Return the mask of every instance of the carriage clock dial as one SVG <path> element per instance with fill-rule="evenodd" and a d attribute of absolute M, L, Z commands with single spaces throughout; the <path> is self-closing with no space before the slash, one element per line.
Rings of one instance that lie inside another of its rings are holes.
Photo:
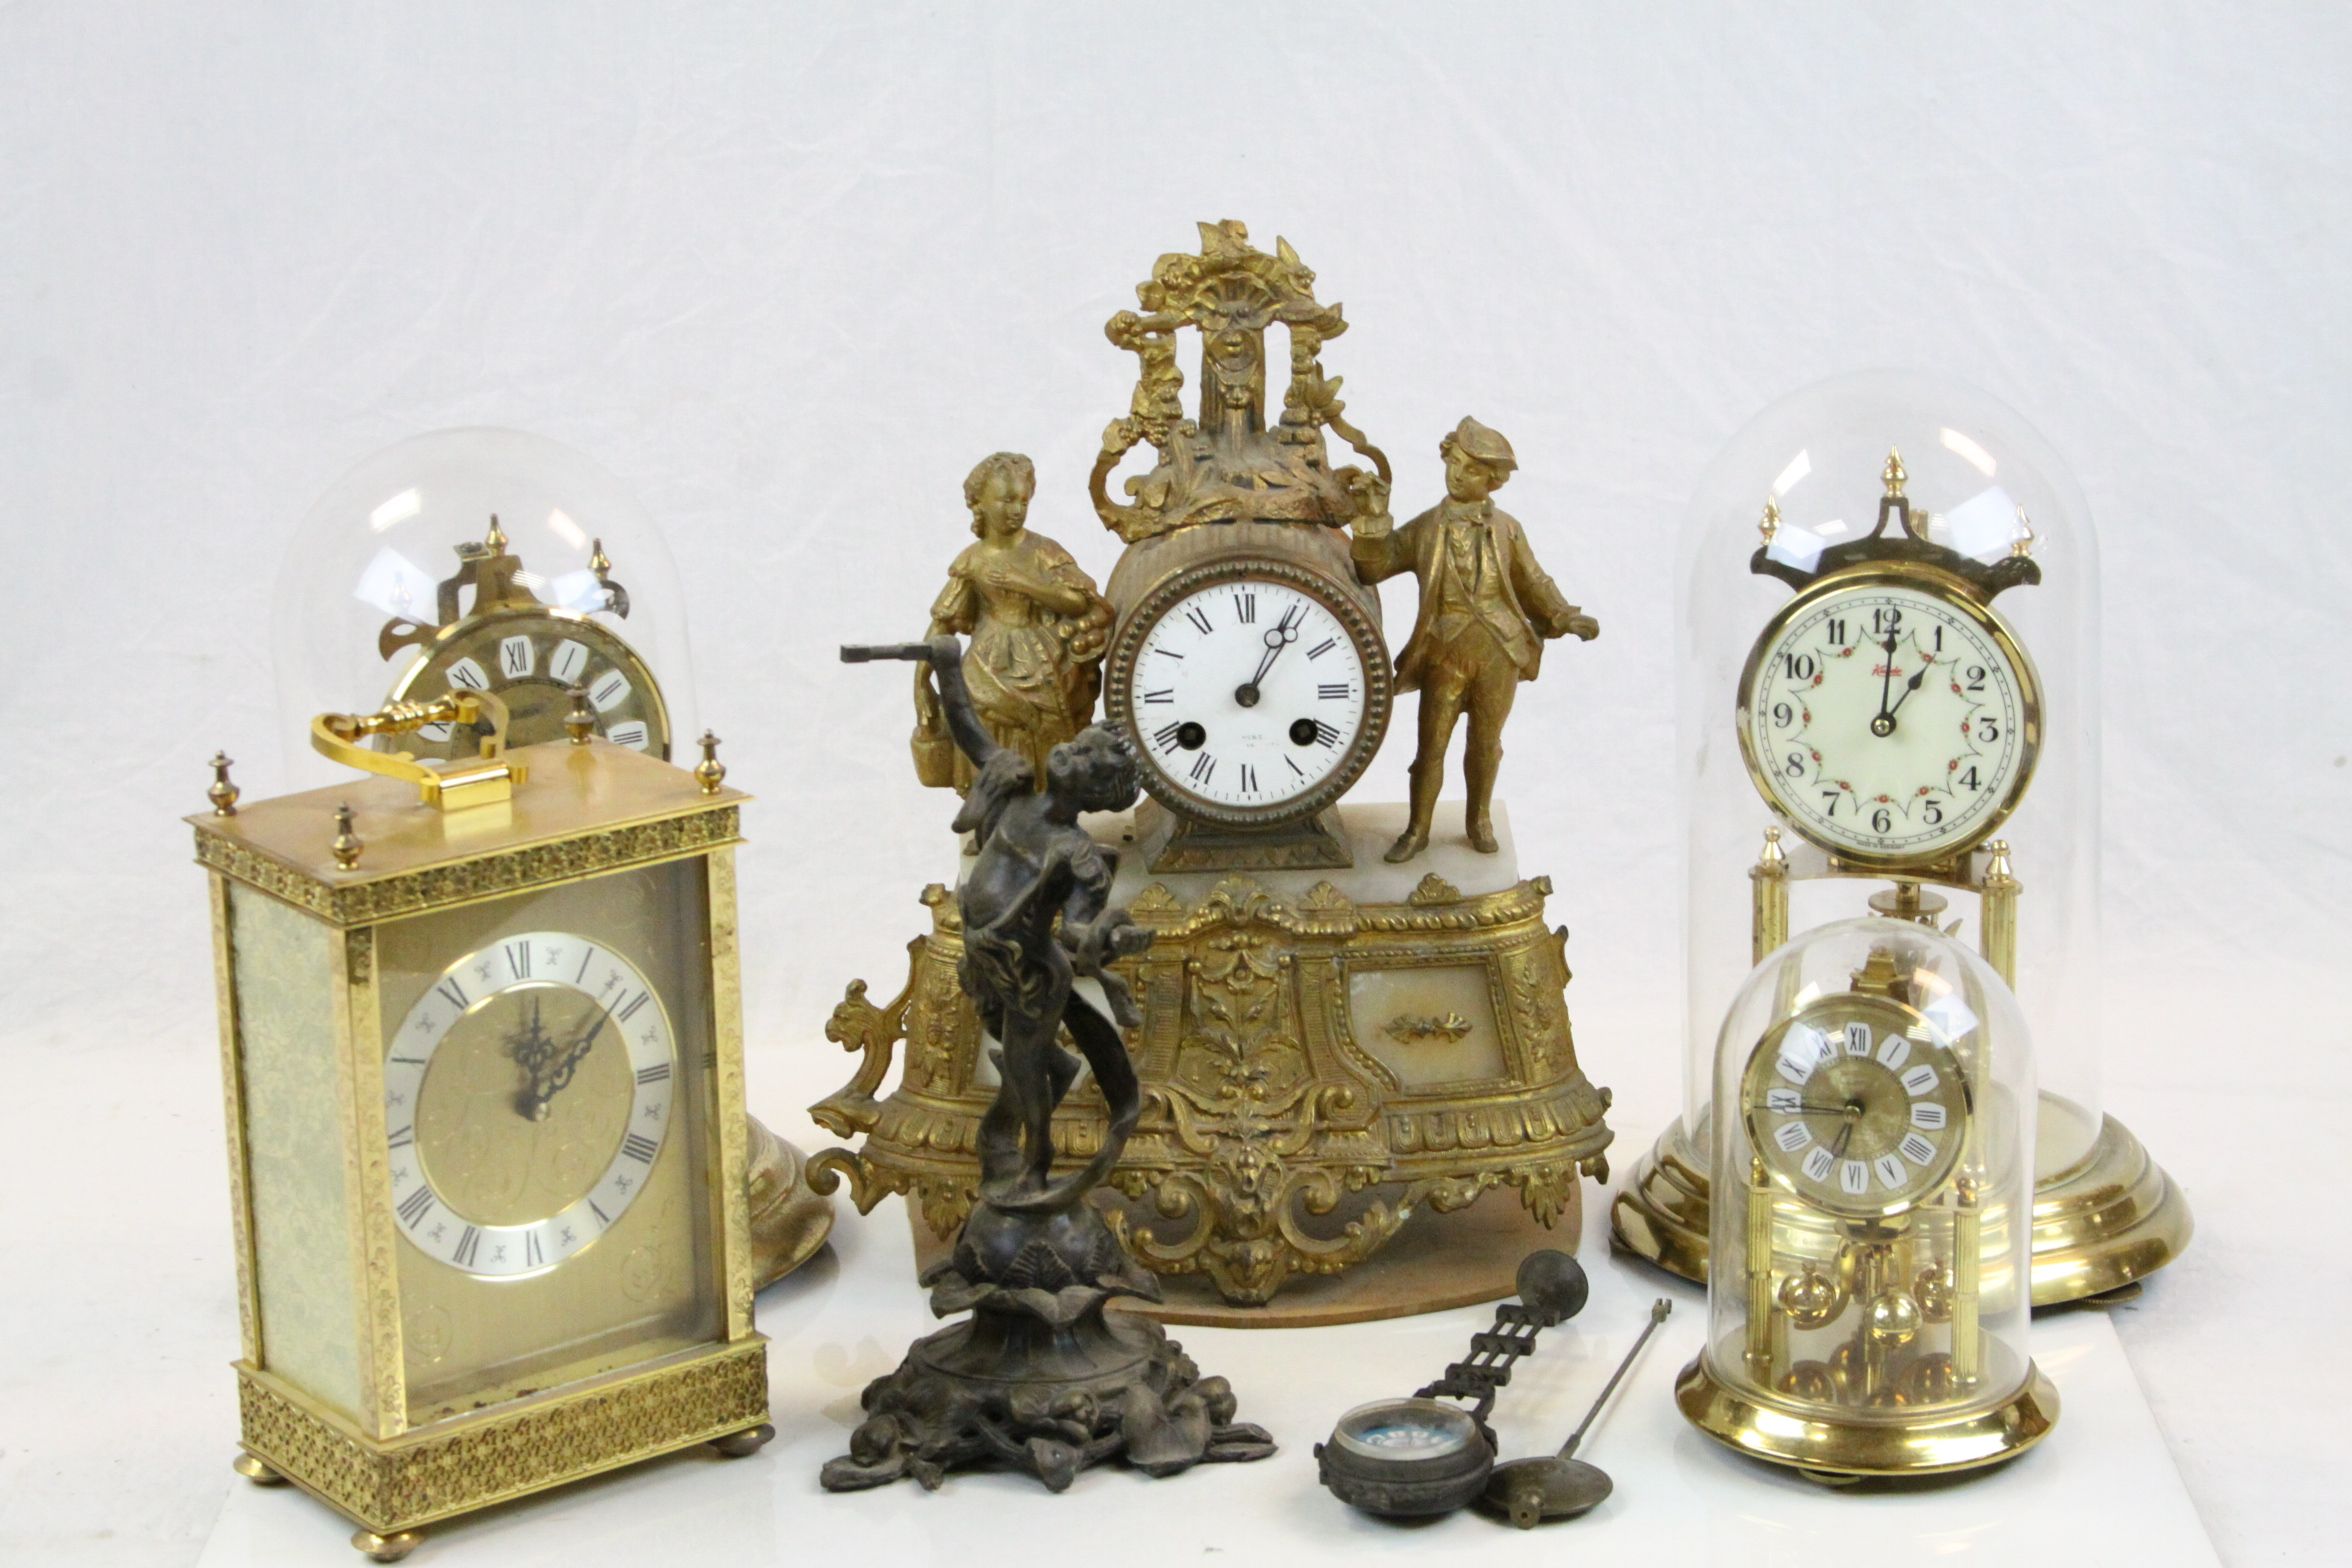
<path fill-rule="evenodd" d="M 1888 1217 L 1911 1210 L 1944 1184 L 1960 1159 L 1970 1111 L 1966 1079 L 1950 1047 L 1923 1013 L 1889 998 L 1849 994 L 1826 997 L 1803 1009 L 1763 1038 L 1744 1070 L 1740 1100 L 1749 1140 L 1773 1180 L 1813 1207 L 1849 1220 Z"/>
<path fill-rule="evenodd" d="M 1997 613 L 1974 599 L 1925 582 L 1917 586 L 1875 574 L 1860 579 L 1826 579 L 1791 600 L 1768 624 L 1751 651 L 1738 691 L 1738 723 L 1743 752 L 1759 787 L 1801 835 L 1827 850 L 1864 863 L 1916 863 L 1972 846 L 2009 815 L 2030 778 L 2039 743 L 2040 689 L 2029 658 Z"/>
<path fill-rule="evenodd" d="M 1335 802 L 1367 765 L 1386 727 L 1392 675 L 1379 630 L 1359 607 L 1315 573 L 1279 561 L 1250 559 L 1215 561 L 1177 573 L 1150 594 L 1124 626 L 1111 652 L 1108 711 L 1136 737 L 1146 788 L 1167 807 L 1186 816 L 1230 826 L 1269 825 L 1312 814 Z"/>
<path fill-rule="evenodd" d="M 388 1162 L 398 1229 L 406 1241 L 437 1261 L 478 1276 L 515 1277 L 556 1269 L 616 1225 L 641 1193 L 666 1144 L 675 1066 L 673 1029 L 660 999 L 632 960 L 583 935 L 545 929 L 504 937 L 451 964 L 428 984 L 391 1037 L 384 1068 Z"/>
<path fill-rule="evenodd" d="M 608 625 L 588 613 L 539 600 L 526 582 L 528 575 L 493 516 L 486 540 L 458 544 L 459 572 L 439 585 L 437 626 L 396 618 L 380 632 L 379 647 L 387 660 L 409 645 L 418 650 L 393 683 L 387 702 L 431 701 L 455 691 L 492 691 L 504 700 L 510 713 L 509 745 L 522 746 L 563 738 L 571 687 L 582 687 L 603 739 L 666 759 L 672 746 L 667 709 L 652 672 L 635 650 Z M 446 759 L 473 755 L 473 737 L 455 733 L 448 724 L 432 724 L 402 737 L 401 746 L 420 757 Z M 589 562 L 604 611 L 626 618 L 629 608 L 628 592 L 612 579 L 599 542 Z M 462 596 L 470 588 L 473 602 L 464 606 Z"/>

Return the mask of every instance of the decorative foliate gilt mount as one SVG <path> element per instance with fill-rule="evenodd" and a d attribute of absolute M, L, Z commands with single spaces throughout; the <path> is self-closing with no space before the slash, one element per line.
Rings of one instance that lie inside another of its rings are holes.
<path fill-rule="evenodd" d="M 1824 547 L 1805 565 L 1775 547 L 1786 525 L 1775 497 L 1768 497 L 1758 527 L 1760 542 L 1750 559 L 1750 570 L 1802 590 L 1817 581 L 1850 569 L 1879 567 L 1893 560 L 1935 568 L 1965 583 L 1983 603 L 2014 586 L 2039 584 L 2043 573 L 2030 553 L 2037 536 L 2022 506 L 2017 509 L 2018 530 L 2006 556 L 1989 564 L 1930 539 L 1930 517 L 1916 510 L 1906 492 L 1908 475 L 1898 450 L 1891 449 L 1881 473 L 1882 493 L 1875 522 L 1868 533 Z"/>
<path fill-rule="evenodd" d="M 1370 477 L 1357 467 L 1330 468 L 1323 431 L 1334 431 L 1371 464 L 1384 488 L 1392 475 L 1387 457 L 1346 419 L 1339 378 L 1325 377 L 1319 356 L 1323 344 L 1347 330 L 1341 307 L 1314 299 L 1315 275 L 1283 239 L 1271 255 L 1251 247 L 1243 223 L 1200 223 L 1201 252 L 1164 254 L 1137 292 L 1142 312 L 1120 311 L 1105 326 L 1110 342 L 1137 355 L 1141 370 L 1128 415 L 1110 424 L 1089 480 L 1089 493 L 1104 524 L 1129 544 L 1206 521 L 1294 521 L 1340 527 L 1361 510 L 1354 487 Z M 1278 324 L 1290 334 L 1290 371 L 1279 422 L 1267 427 L 1267 331 Z M 1186 418 L 1176 333 L 1188 326 L 1199 333 L 1201 390 L 1197 417 Z M 1108 478 L 1133 447 L 1146 441 L 1159 455 L 1155 468 L 1125 482 L 1126 505 L 1110 498 Z"/>

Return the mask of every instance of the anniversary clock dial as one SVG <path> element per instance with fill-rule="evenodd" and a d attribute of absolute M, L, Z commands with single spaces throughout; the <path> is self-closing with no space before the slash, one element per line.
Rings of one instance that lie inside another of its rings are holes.
<path fill-rule="evenodd" d="M 630 959 L 584 936 L 561 931 L 534 931 L 508 936 L 450 964 L 419 997 L 389 1039 L 384 1070 L 389 1167 L 400 1233 L 424 1254 L 473 1275 L 520 1276 L 558 1267 L 612 1229 L 644 1190 L 667 1139 L 675 1071 L 673 1029 L 654 989 Z"/>
<path fill-rule="evenodd" d="M 1831 579 L 1797 596 L 1768 624 L 1750 654 L 1737 695 L 1742 750 L 1759 786 L 1802 836 L 1830 851 L 1867 863 L 1912 863 L 1976 844 L 2010 813 L 2029 780 L 2039 743 L 2039 685 L 2026 653 L 1994 611 L 1965 596 L 1875 577 L 1851 583 Z"/>
<path fill-rule="evenodd" d="M 400 677 L 389 696 L 391 701 L 430 700 L 452 691 L 493 691 L 506 701 L 511 717 L 511 744 L 523 745 L 561 738 L 572 685 L 584 688 L 604 739 L 663 758 L 670 752 L 667 712 L 651 672 L 627 643 L 593 619 L 546 606 L 523 606 L 492 611 L 464 621 L 426 647 Z M 409 740 L 420 756 L 453 757 L 470 754 L 470 742 L 445 724 L 423 726 Z"/>
<path fill-rule="evenodd" d="M 1173 811 L 1227 825 L 1271 824 L 1314 813 L 1336 800 L 1367 764 L 1387 723 L 1391 676 L 1380 634 L 1361 610 L 1317 575 L 1283 563 L 1255 560 L 1214 562 L 1179 573 L 1157 588 L 1126 622 L 1113 650 L 1107 706 L 1137 740 L 1146 787 Z"/>
<path fill-rule="evenodd" d="M 1751 1144 L 1773 1178 L 1812 1206 L 1848 1219 L 1903 1213 L 1940 1188 L 1960 1158 L 1968 1119 L 1968 1090 L 1961 1066 L 1924 1015 L 1892 999 L 1848 995 L 1828 997 L 1799 1012 L 1761 1042 L 1742 1075 L 1742 1108 Z"/>

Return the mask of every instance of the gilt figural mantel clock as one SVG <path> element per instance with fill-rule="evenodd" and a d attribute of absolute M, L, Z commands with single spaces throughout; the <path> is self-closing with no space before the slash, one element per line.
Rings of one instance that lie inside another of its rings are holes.
<path fill-rule="evenodd" d="M 2045 1305 L 2129 1288 L 2186 1246 L 2191 1222 L 2183 1195 L 2101 1099 L 2097 554 L 2087 509 L 2061 462 L 2014 412 L 1970 387 L 1909 372 L 1875 372 L 1839 378 L 1784 399 L 1736 435 L 1699 485 L 1684 533 L 1679 695 L 1689 824 L 1685 1113 L 1647 1155 L 1611 1210 L 1617 1245 L 1690 1278 L 1706 1271 L 1711 1194 L 1708 1081 L 1714 1022 L 1742 969 L 1823 921 L 1869 912 L 1961 933 L 2014 989 L 2043 1047 L 2032 1216 L 2033 1300 Z"/>
<path fill-rule="evenodd" d="M 1169 1317 L 1242 1322 L 1341 1320 L 1507 1296 L 1519 1258 L 1551 1226 L 1576 1234 L 1580 1174 L 1605 1172 L 1607 1096 L 1578 1067 L 1565 1000 L 1565 933 L 1547 926 L 1548 878 L 1522 877 L 1491 809 L 1435 810 L 1435 775 L 1419 812 L 1344 800 L 1388 733 L 1404 679 L 1384 633 L 1379 577 L 1449 560 L 1488 594 L 1468 615 L 1494 623 L 1522 661 L 1498 672 L 1465 653 L 1447 668 L 1449 716 L 1483 679 L 1472 744 L 1490 736 L 1542 638 L 1596 629 L 1542 577 L 1516 527 L 1482 499 L 1510 470 L 1508 443 L 1471 420 L 1448 439 L 1448 520 L 1389 521 L 1390 460 L 1351 423 L 1320 355 L 1348 325 L 1287 242 L 1262 252 L 1232 223 L 1202 225 L 1200 251 L 1165 255 L 1105 332 L 1141 364 L 1128 414 L 1111 423 L 1087 486 L 1099 518 L 1126 546 L 1098 594 L 1058 546 L 1023 532 L 1032 477 L 1021 459 L 976 468 L 965 490 L 981 543 L 960 556 L 932 629 L 970 635 L 963 671 L 985 718 L 1025 735 L 1083 724 L 1065 694 L 1093 688 L 1056 661 L 1100 656 L 1103 708 L 1133 739 L 1148 800 L 1130 816 L 1098 818 L 1095 836 L 1120 857 L 1115 897 L 1153 941 L 1120 967 L 1144 1014 L 1132 1045 L 1145 1107 L 1108 1184 L 1124 1194 L 1127 1244 L 1169 1286 Z M 925 890 L 931 928 L 911 941 L 908 984 L 883 1005 L 854 983 L 827 1032 L 863 1058 L 852 1081 L 813 1112 L 857 1147 L 813 1158 L 818 1181 L 844 1175 L 862 1209 L 892 1190 L 912 1195 L 926 1249 L 953 1235 L 974 1201 L 978 1126 L 996 1089 L 989 1045 L 955 981 L 965 936 L 945 883 Z M 1106 1134 L 1101 1095 L 1082 1081 L 1054 1126 L 1067 1155 L 1085 1158 Z M 1442 1249 L 1405 1247 L 1365 1269 L 1414 1214 L 1447 1214 Z M 1177 352 L 1184 332 L 1199 336 L 1198 404 L 1188 410 Z M 1117 479 L 1147 445 L 1150 465 Z"/>
<path fill-rule="evenodd" d="M 741 803 L 714 759 L 693 773 L 595 736 L 592 703 L 574 687 L 569 738 L 508 751 L 505 704 L 493 693 L 466 693 L 315 721 L 319 749 L 372 776 L 241 806 L 225 759 L 217 759 L 211 813 L 190 818 L 211 891 L 241 1321 L 239 1470 L 257 1483 L 293 1482 L 356 1522 L 355 1546 L 381 1561 L 405 1555 L 426 1525 L 700 1442 L 747 1454 L 769 1436 L 764 1342 L 754 1329 L 733 862 Z M 437 767 L 372 742 L 404 739 L 430 724 L 470 738 L 474 755 Z"/>

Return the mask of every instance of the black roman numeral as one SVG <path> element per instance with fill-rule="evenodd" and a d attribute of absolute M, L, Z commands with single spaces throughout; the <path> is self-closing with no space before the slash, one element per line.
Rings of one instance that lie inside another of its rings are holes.
<path fill-rule="evenodd" d="M 1255 792 L 1258 788 L 1258 784 L 1254 769 L 1251 765 L 1245 763 L 1240 766 L 1241 789 L 1246 792 Z"/>
<path fill-rule="evenodd" d="M 544 1262 L 544 1256 L 537 1231 L 526 1232 L 526 1266 L 535 1267 Z"/>
<path fill-rule="evenodd" d="M 1187 609 L 1186 616 L 1203 635 L 1210 633 L 1213 628 L 1204 608 L 1196 605 Z"/>
<path fill-rule="evenodd" d="M 616 699 L 626 687 L 626 681 L 615 671 L 609 675 L 592 690 L 591 697 L 599 704 L 609 703 Z"/>
<path fill-rule="evenodd" d="M 667 1060 L 639 1069 L 636 1074 L 636 1082 L 641 1085 L 647 1085 L 667 1080 L 671 1074 L 671 1065 Z"/>
<path fill-rule="evenodd" d="M 414 1135 L 413 1124 L 403 1126 L 389 1133 L 387 1147 L 391 1150 L 414 1146 Z"/>
<path fill-rule="evenodd" d="M 1317 743 L 1326 748 L 1335 747 L 1341 736 L 1337 728 L 1322 720 L 1315 720 L 1315 738 Z"/>
<path fill-rule="evenodd" d="M 520 676 L 528 671 L 531 651 L 528 642 L 502 644 L 503 667 L 509 676 Z"/>
<path fill-rule="evenodd" d="M 1323 700 L 1344 700 L 1349 696 L 1351 688 L 1346 682 L 1336 684 L 1321 684 L 1318 688 L 1318 697 Z"/>
<path fill-rule="evenodd" d="M 584 978 L 592 960 L 596 955 L 596 950 L 592 945 L 588 945 L 583 952 L 583 956 L 573 982 L 576 986 L 584 983 Z"/>
<path fill-rule="evenodd" d="M 469 1005 L 469 999 L 466 992 L 454 976 L 435 986 L 436 993 L 440 995 L 452 1005 L 462 1011 Z"/>
<path fill-rule="evenodd" d="M 649 1166 L 659 1149 L 659 1143 L 638 1133 L 630 1133 L 624 1138 L 621 1151 L 626 1156 Z"/>
<path fill-rule="evenodd" d="M 1179 743 L 1182 727 L 1180 723 L 1170 723 L 1154 733 L 1154 741 L 1164 750 L 1174 749 Z"/>
<path fill-rule="evenodd" d="M 1286 755 L 1283 759 L 1295 774 L 1302 779 L 1306 776 L 1295 760 Z"/>
<path fill-rule="evenodd" d="M 604 1227 L 609 1229 L 613 1222 L 610 1216 L 606 1215 L 599 1205 L 591 1198 L 588 1205 Z"/>
<path fill-rule="evenodd" d="M 1319 658 L 1336 646 L 1337 638 L 1327 638 L 1323 642 L 1308 650 L 1306 655 L 1310 660 Z"/>
<path fill-rule="evenodd" d="M 1248 591 L 1237 591 L 1234 596 L 1239 621 L 1244 624 L 1254 624 L 1257 617 L 1255 593 Z"/>
<path fill-rule="evenodd" d="M 471 1267 L 475 1261 L 479 1250 L 479 1232 L 475 1226 L 469 1224 L 464 1227 L 453 1253 L 453 1262 L 462 1267 Z"/>
<path fill-rule="evenodd" d="M 1143 695 L 1143 699 L 1146 704 L 1170 704 L 1173 700 L 1173 688 L 1146 691 Z"/>
<path fill-rule="evenodd" d="M 1196 758 L 1189 775 L 1192 780 L 1206 784 L 1213 774 L 1217 759 L 1204 751 Z"/>
<path fill-rule="evenodd" d="M 428 1187 L 421 1185 L 400 1202 L 397 1209 L 398 1216 L 413 1232 L 435 1202 L 434 1195 Z"/>
<path fill-rule="evenodd" d="M 531 974 L 531 954 L 528 942 L 505 945 L 504 949 L 511 973 L 518 979 L 529 978 Z"/>
<path fill-rule="evenodd" d="M 641 991 L 633 998 L 613 1014 L 619 1022 L 626 1023 L 639 1011 L 644 1007 L 651 994 L 647 991 Z"/>

